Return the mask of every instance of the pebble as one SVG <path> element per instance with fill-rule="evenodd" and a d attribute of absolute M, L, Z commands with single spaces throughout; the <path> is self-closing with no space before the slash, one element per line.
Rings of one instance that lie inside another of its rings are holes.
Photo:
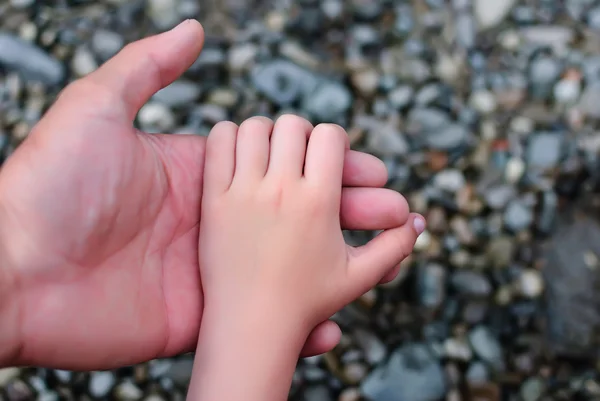
<path fill-rule="evenodd" d="M 429 263 L 422 266 L 418 270 L 418 283 L 420 302 L 424 307 L 435 308 L 440 307 L 444 301 L 446 296 L 446 279 L 447 275 L 446 270 L 443 266 L 435 263 Z"/>
<path fill-rule="evenodd" d="M 65 77 L 65 70 L 62 64 L 56 59 L 34 45 L 12 35 L 5 33 L 0 33 L 0 65 L 12 71 L 17 71 L 21 74 L 28 80 L 39 81 L 48 85 L 56 85 L 63 81 Z"/>
<path fill-rule="evenodd" d="M 116 382 L 116 379 L 113 373 L 108 371 L 98 371 L 90 374 L 89 392 L 93 397 L 98 398 L 102 398 L 108 395 L 111 391 Z"/>
<path fill-rule="evenodd" d="M 235 72 L 240 72 L 249 70 L 253 65 L 258 54 L 259 50 L 258 46 L 254 44 L 250 43 L 245 43 L 234 46 L 230 49 L 228 55 L 228 63 L 229 69 Z"/>
<path fill-rule="evenodd" d="M 547 132 L 545 133 L 536 133 L 529 138 L 529 143 L 527 149 L 527 156 L 526 160 L 529 167 L 537 169 L 547 169 L 555 167 L 559 162 L 563 154 L 564 140 L 561 133 Z"/>
<path fill-rule="evenodd" d="M 539 401 L 541 400 L 546 387 L 544 382 L 541 378 L 533 377 L 523 382 L 520 391 L 520 396 L 523 401 Z"/>
<path fill-rule="evenodd" d="M 376 91 L 379 85 L 380 77 L 377 71 L 373 69 L 367 69 L 355 72 L 352 76 L 351 80 L 355 88 L 364 96 L 372 96 Z"/>
<path fill-rule="evenodd" d="M 359 389 L 354 387 L 350 387 L 343 390 L 340 394 L 338 401 L 360 401 L 361 397 L 361 394 Z"/>
<path fill-rule="evenodd" d="M 504 366 L 502 347 L 495 336 L 490 331 L 486 326 L 479 326 L 469 331 L 469 341 L 476 355 L 483 361 L 487 363 L 496 370 L 502 370 Z"/>
<path fill-rule="evenodd" d="M 373 371 L 362 383 L 360 387 L 363 395 L 369 399 L 391 401 L 428 401 L 440 399 L 445 394 L 447 387 L 444 372 L 439 362 L 425 345 L 416 343 L 405 345 L 392 353 L 389 362 Z"/>
<path fill-rule="evenodd" d="M 201 93 L 201 89 L 200 86 L 192 82 L 185 80 L 177 80 L 159 91 L 153 96 L 153 100 L 164 104 L 170 107 L 182 107 L 190 104 L 197 100 Z"/>
<path fill-rule="evenodd" d="M 543 279 L 539 271 L 532 269 L 524 269 L 521 273 L 518 280 L 518 287 L 521 294 L 526 297 L 531 298 L 537 298 L 543 293 L 544 287 Z"/>
<path fill-rule="evenodd" d="M 514 232 L 518 232 L 523 230 L 527 228 L 532 224 L 534 216 L 531 208 L 519 200 L 512 200 L 508 205 L 505 210 L 504 215 L 504 225 L 510 230 Z"/>
<path fill-rule="evenodd" d="M 473 362 L 469 367 L 466 373 L 466 378 L 467 382 L 471 385 L 475 384 L 478 385 L 487 383 L 489 381 L 490 375 L 489 371 L 486 365 L 480 362 Z"/>
<path fill-rule="evenodd" d="M 27 8 L 31 6 L 35 3 L 35 0 L 10 0 L 10 4 L 13 8 L 18 9 L 23 9 Z"/>
<path fill-rule="evenodd" d="M 34 399 L 34 393 L 30 387 L 26 383 L 21 380 L 13 380 L 4 388 L 8 401 L 29 401 Z"/>
<path fill-rule="evenodd" d="M 304 392 L 304 401 L 332 401 L 334 400 L 327 386 L 321 385 L 311 386 L 307 388 Z"/>
<path fill-rule="evenodd" d="M 481 30 L 491 29 L 499 24 L 507 17 L 511 10 L 517 2 L 517 0 L 496 0 L 492 2 L 484 0 L 474 0 L 473 7 L 475 16 L 477 20 L 478 26 Z"/>
<path fill-rule="evenodd" d="M 465 177 L 459 170 L 453 169 L 446 169 L 436 174 L 433 181 L 436 187 L 449 192 L 454 193 L 458 191 L 464 187 L 466 183 Z"/>
<path fill-rule="evenodd" d="M 471 95 L 470 102 L 471 106 L 476 110 L 481 113 L 485 115 L 492 113 L 496 110 L 497 105 L 496 100 L 494 96 L 490 91 L 483 90 L 475 92 Z"/>
<path fill-rule="evenodd" d="M 71 63 L 71 67 L 75 73 L 77 77 L 82 77 L 91 73 L 98 68 L 98 64 L 95 59 L 93 54 L 88 48 L 84 46 L 80 46 L 76 50 Z"/>
<path fill-rule="evenodd" d="M 367 331 L 361 329 L 357 329 L 355 333 L 355 337 L 357 342 L 364 352 L 366 361 L 372 365 L 375 365 L 381 362 L 385 358 L 387 354 L 387 350 L 385 346 L 381 341 L 376 335 Z"/>
<path fill-rule="evenodd" d="M 379 125 L 376 129 L 370 130 L 368 134 L 368 143 L 370 148 L 375 152 L 383 156 L 392 155 L 403 155 L 407 154 L 409 150 L 409 146 L 403 134 L 391 125 Z"/>
<path fill-rule="evenodd" d="M 578 107 L 584 114 L 592 118 L 596 119 L 600 119 L 600 109 L 597 104 L 600 104 L 600 82 L 594 82 L 587 86 L 581 97 L 579 102 Z"/>
<path fill-rule="evenodd" d="M 147 129 L 156 129 L 163 132 L 171 130 L 175 125 L 175 117 L 170 109 L 164 104 L 156 102 L 148 102 L 139 110 L 138 118 L 141 125 Z"/>
<path fill-rule="evenodd" d="M 472 351 L 468 343 L 461 339 L 452 338 L 448 338 L 444 343 L 444 353 L 446 357 L 454 360 L 467 361 L 471 360 L 472 356 Z"/>
<path fill-rule="evenodd" d="M 119 384 L 115 389 L 115 393 L 120 400 L 137 401 L 143 397 L 143 391 L 133 383 L 129 381 L 126 381 Z"/>
<path fill-rule="evenodd" d="M 15 367 L 8 367 L 10 368 L 6 368 L 0 369 L 0 388 L 5 387 L 7 384 L 20 375 L 20 369 Z"/>
<path fill-rule="evenodd" d="M 492 292 L 492 287 L 490 282 L 485 275 L 474 271 L 460 270 L 454 273 L 451 277 L 450 282 L 453 288 L 462 295 L 470 297 L 488 297 Z"/>
<path fill-rule="evenodd" d="M 107 30 L 96 30 L 93 35 L 91 41 L 91 48 L 103 62 L 111 58 L 115 55 L 124 47 L 125 43 L 124 38 L 119 34 L 115 32 Z"/>
<path fill-rule="evenodd" d="M 552 25 L 535 25 L 521 28 L 520 31 L 521 36 L 525 42 L 542 47 L 549 47 L 553 48 L 555 52 L 559 52 L 565 49 L 570 42 L 574 40 L 575 34 L 571 28 L 567 27 Z"/>
<path fill-rule="evenodd" d="M 165 377 L 170 379 L 177 385 L 183 387 L 187 387 L 191 378 L 193 364 L 193 360 L 190 356 L 189 358 L 184 358 L 178 359 L 173 362 L 169 368 L 168 372 L 165 373 Z"/>
<path fill-rule="evenodd" d="M 568 105 L 573 104 L 577 101 L 580 95 L 581 91 L 581 86 L 580 82 L 572 79 L 566 79 L 566 78 L 559 81 L 554 88 L 554 96 L 557 102 Z"/>
<path fill-rule="evenodd" d="M 305 96 L 302 105 L 303 110 L 314 117 L 317 121 L 326 122 L 336 122 L 345 113 L 350 109 L 353 100 L 351 94 L 345 86 L 335 82 L 322 82 L 316 86 L 315 90 Z"/>

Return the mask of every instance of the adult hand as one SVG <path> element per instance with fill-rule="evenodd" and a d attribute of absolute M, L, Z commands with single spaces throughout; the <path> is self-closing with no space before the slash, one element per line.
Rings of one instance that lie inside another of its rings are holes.
<path fill-rule="evenodd" d="M 204 138 L 188 135 L 145 134 L 134 129 L 132 122 L 140 107 L 157 91 L 179 77 L 197 59 L 203 43 L 203 30 L 196 21 L 187 21 L 171 31 L 133 43 L 92 74 L 68 86 L 25 141 L 6 162 L 0 174 L 0 304 L 0 360 L 7 364 L 43 366 L 77 370 L 108 369 L 194 350 L 202 317 L 202 290 L 198 266 L 198 240 L 205 142 Z M 384 229 L 404 224 L 408 216 L 407 202 L 397 193 L 382 188 L 387 178 L 383 163 L 368 155 L 350 151 L 345 161 L 341 220 L 348 229 Z M 304 348 L 304 355 L 318 354 L 333 348 L 339 340 L 339 329 L 333 322 L 325 322 L 315 329 Z M 305 123 L 297 117 L 285 116 L 276 122 L 282 126 Z"/>

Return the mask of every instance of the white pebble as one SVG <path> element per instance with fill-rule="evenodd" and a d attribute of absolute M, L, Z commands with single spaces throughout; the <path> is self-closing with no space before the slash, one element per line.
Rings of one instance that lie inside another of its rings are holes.
<path fill-rule="evenodd" d="M 112 372 L 108 371 L 100 371 L 91 373 L 89 386 L 89 390 L 91 395 L 97 398 L 101 398 L 107 396 L 110 392 L 115 383 L 115 378 Z"/>
<path fill-rule="evenodd" d="M 139 400 L 143 395 L 143 391 L 133 383 L 129 382 L 130 381 L 125 381 L 117 386 L 116 391 L 117 396 L 121 400 L 133 400 L 131 401 Z"/>
<path fill-rule="evenodd" d="M 37 36 L 38 30 L 37 26 L 33 23 L 29 22 L 26 22 L 19 26 L 19 36 L 26 41 L 31 42 L 33 42 Z"/>
<path fill-rule="evenodd" d="M 579 81 L 571 79 L 563 79 L 556 84 L 554 88 L 554 96 L 557 102 L 564 104 L 571 104 L 577 101 L 580 95 L 581 91 L 581 86 Z"/>
<path fill-rule="evenodd" d="M 173 0 L 148 0 L 147 5 L 148 9 L 148 13 L 153 22 L 161 29 L 171 28 L 177 24 L 179 17 L 176 6 L 177 2 Z"/>
<path fill-rule="evenodd" d="M 511 51 L 518 50 L 521 44 L 521 38 L 518 32 L 514 30 L 509 30 L 502 32 L 499 36 L 499 41 L 500 45 L 506 49 Z"/>
<path fill-rule="evenodd" d="M 532 269 L 525 269 L 521 274 L 518 281 L 518 284 L 520 292 L 523 296 L 531 298 L 535 298 L 539 297 L 542 293 L 544 289 L 544 285 L 543 280 L 539 271 Z"/>
<path fill-rule="evenodd" d="M 417 251 L 423 251 L 429 248 L 430 247 L 432 238 L 430 233 L 426 230 L 424 232 L 420 234 L 416 241 L 414 248 Z"/>
<path fill-rule="evenodd" d="M 78 77 L 82 77 L 94 71 L 99 67 L 91 51 L 87 47 L 81 46 L 76 50 L 71 63 L 71 66 L 73 70 Z"/>
<path fill-rule="evenodd" d="M 526 169 L 525 162 L 520 158 L 516 157 L 512 157 L 507 163 L 505 169 L 505 178 L 509 183 L 514 184 L 520 180 L 524 173 Z"/>
<path fill-rule="evenodd" d="M 466 341 L 462 341 L 458 339 L 452 338 L 448 338 L 444 343 L 444 354 L 451 359 L 466 361 L 469 361 L 472 357 L 472 351 L 469 345 Z"/>
<path fill-rule="evenodd" d="M 238 45 L 231 48 L 229 52 L 228 59 L 228 63 L 230 70 L 238 72 L 243 71 L 247 69 L 251 66 L 255 59 L 258 52 L 258 48 L 257 45 L 245 43 L 247 44 Z"/>
<path fill-rule="evenodd" d="M 141 125 L 148 129 L 151 128 L 155 128 L 162 131 L 166 131 L 172 129 L 175 124 L 175 117 L 169 108 L 161 103 L 153 102 L 149 102 L 143 106 L 139 112 L 138 118 Z"/>
<path fill-rule="evenodd" d="M 483 114 L 490 114 L 496 110 L 497 103 L 494 95 L 489 91 L 485 90 L 481 90 L 473 93 L 470 99 L 470 103 L 473 108 L 479 112 Z"/>
<path fill-rule="evenodd" d="M 23 9 L 28 7 L 35 3 L 35 0 L 10 0 L 10 5 L 14 8 L 19 9 Z"/>
<path fill-rule="evenodd" d="M 447 169 L 440 172 L 435 176 L 434 181 L 434 185 L 439 188 L 446 191 L 454 193 L 464 187 L 466 181 L 464 176 L 461 171 L 454 169 Z"/>
<path fill-rule="evenodd" d="M 71 371 L 61 370 L 54 370 L 54 373 L 60 382 L 64 383 L 68 383 L 71 379 L 72 375 L 72 372 Z"/>
<path fill-rule="evenodd" d="M 11 381 L 15 378 L 19 376 L 20 372 L 20 369 L 15 367 L 12 367 L 8 368 L 0 369 L 0 388 L 4 387 Z"/>
<path fill-rule="evenodd" d="M 530 133 L 534 128 L 535 125 L 533 119 L 523 116 L 517 116 L 511 120 L 510 126 L 511 130 L 517 133 L 526 134 Z"/>
<path fill-rule="evenodd" d="M 380 78 L 378 72 L 373 69 L 367 69 L 360 71 L 356 72 L 352 77 L 352 83 L 363 95 L 368 96 L 373 94 L 376 90 L 379 83 Z"/>

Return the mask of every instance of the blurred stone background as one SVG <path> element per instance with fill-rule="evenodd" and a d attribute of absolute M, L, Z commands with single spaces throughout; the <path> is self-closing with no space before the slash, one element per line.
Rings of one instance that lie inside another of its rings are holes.
<path fill-rule="evenodd" d="M 345 332 L 341 343 L 332 353 L 300 362 L 290 395 L 291 400 L 324 401 L 599 400 L 600 230 L 597 224 L 600 135 L 600 0 L 163 0 L 0 0 L 0 153 L 3 160 L 25 138 L 65 84 L 94 70 L 130 41 L 170 28 L 187 17 L 204 21 L 207 37 L 203 54 L 182 78 L 157 94 L 140 112 L 136 124 L 146 131 L 205 135 L 216 121 L 230 119 L 237 122 L 256 114 L 274 117 L 287 111 L 302 115 L 314 122 L 336 122 L 347 128 L 353 147 L 381 157 L 390 169 L 389 186 L 407 196 L 413 209 L 427 216 L 429 225 L 397 280 L 370 292 L 335 316 Z M 14 368 L 0 370 L 0 401 L 113 399 L 125 401 L 183 400 L 192 365 L 191 354 L 113 371 L 88 373 Z M 364 244 L 374 233 L 347 233 L 349 243 Z"/>

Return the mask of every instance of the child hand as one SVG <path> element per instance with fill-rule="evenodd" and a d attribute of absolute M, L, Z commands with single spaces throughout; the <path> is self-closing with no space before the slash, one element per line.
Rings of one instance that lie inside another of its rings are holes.
<path fill-rule="evenodd" d="M 425 225 L 424 218 L 413 214 L 404 226 L 385 231 L 364 247 L 354 248 L 345 244 L 340 223 L 340 208 L 344 154 L 349 148 L 347 133 L 336 125 L 322 124 L 313 129 L 308 122 L 297 117 L 287 116 L 278 120 L 274 127 L 267 121 L 259 117 L 249 119 L 237 129 L 233 124 L 219 123 L 210 134 L 207 143 L 200 241 L 200 262 L 205 298 L 205 324 L 200 334 L 199 354 L 204 354 L 202 361 L 214 361 L 212 369 L 218 371 L 216 359 L 223 361 L 229 354 L 218 343 L 247 342 L 243 352 L 249 353 L 248 347 L 276 355 L 287 353 L 295 363 L 305 339 L 315 325 L 324 320 L 374 286 L 395 266 L 411 253 L 417 237 Z M 289 370 L 289 364 L 275 357 L 264 361 L 278 376 Z M 243 358 L 231 355 L 230 365 L 244 365 Z M 266 336 L 265 326 L 278 328 L 279 335 Z M 244 391 L 238 395 L 247 399 L 252 392 Z M 251 386 L 260 386 L 261 380 L 256 379 Z M 272 380 L 268 384 L 269 391 L 274 391 Z M 274 399 L 262 394 L 263 399 Z"/>

